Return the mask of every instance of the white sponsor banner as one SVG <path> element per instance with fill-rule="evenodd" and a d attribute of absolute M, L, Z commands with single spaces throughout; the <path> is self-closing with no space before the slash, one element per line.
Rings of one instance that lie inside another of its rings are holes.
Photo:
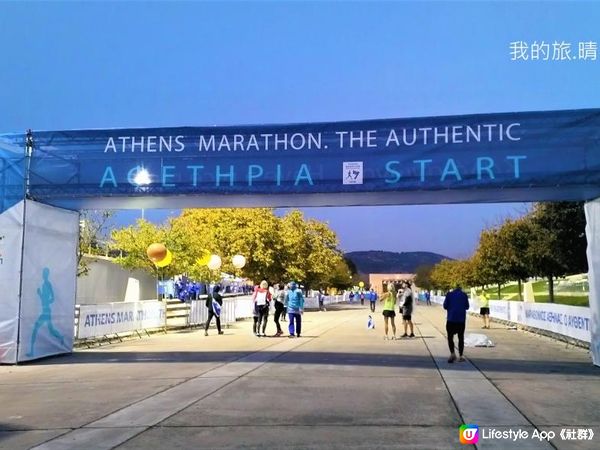
<path fill-rule="evenodd" d="M 90 338 L 145 329 L 164 327 L 165 323 L 165 303 L 155 300 L 147 300 L 149 301 L 131 302 L 121 302 L 93 305 L 81 305 L 77 333 L 77 338 Z"/>
<path fill-rule="evenodd" d="M 490 313 L 490 317 L 508 321 L 510 318 L 510 310 L 509 303 L 519 303 L 515 302 L 496 300 L 490 300 L 489 303 Z M 479 313 L 480 311 L 479 309 L 475 312 Z"/>
<path fill-rule="evenodd" d="M 489 304 L 491 317 L 545 330 L 587 342 L 591 342 L 591 331 L 592 327 L 590 313 L 590 308 L 548 303 L 533 303 L 517 301 L 490 300 Z M 441 296 L 431 296 L 432 302 L 442 305 L 445 297 Z M 474 311 L 471 307 L 470 312 L 478 314 L 480 310 Z M 470 299 L 471 306 L 477 302 Z"/>
<path fill-rule="evenodd" d="M 25 217 L 21 307 L 18 361 L 30 360 L 52 355 L 71 352 L 73 347 L 73 333 L 76 290 L 77 252 L 79 225 L 79 217 L 78 213 L 30 201 L 26 201 L 26 217 Z"/>
<path fill-rule="evenodd" d="M 585 307 L 577 307 L 568 305 L 545 303 L 535 303 L 516 301 L 508 301 L 490 300 L 490 315 L 491 317 L 516 323 L 549 331 L 590 343 L 590 331 L 591 327 L 590 314 L 590 309 Z"/>
<path fill-rule="evenodd" d="M 19 307 L 19 292 L 21 257 L 22 235 L 23 201 L 0 214 L 0 285 L 2 289 L 2 298 L 0 310 L 0 363 L 17 363 L 17 338 Z"/>
<path fill-rule="evenodd" d="M 522 324 L 550 331 L 581 340 L 582 341 L 590 342 L 591 338 L 591 332 L 590 310 L 589 308 L 555 304 L 533 303 L 524 303 L 518 302 L 522 310 Z"/>
<path fill-rule="evenodd" d="M 509 307 L 509 318 L 510 322 L 523 323 L 524 319 L 523 318 L 523 310 L 522 305 L 523 303 L 515 301 L 510 301 L 509 303 L 508 301 Z"/>

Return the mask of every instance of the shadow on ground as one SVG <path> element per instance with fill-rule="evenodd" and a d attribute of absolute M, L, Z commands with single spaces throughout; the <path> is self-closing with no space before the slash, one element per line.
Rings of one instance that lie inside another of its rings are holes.
<path fill-rule="evenodd" d="M 117 352 L 92 350 L 54 357 L 29 363 L 28 365 L 102 364 L 129 363 L 224 363 L 247 357 L 246 361 L 255 359 L 246 352 L 214 352 L 208 351 L 174 352 Z M 285 353 L 275 352 L 280 355 L 271 360 L 269 350 L 252 353 L 256 360 L 264 360 L 270 363 L 293 364 L 380 367 L 406 367 L 435 369 L 435 365 L 430 355 L 361 353 L 313 352 L 294 351 Z M 547 374 L 552 373 L 596 377 L 600 378 L 600 368 L 585 362 L 574 362 L 543 359 L 534 360 L 502 359 L 479 357 L 471 359 L 480 370 L 510 373 L 532 373 Z M 455 369 L 471 367 L 457 364 Z"/>

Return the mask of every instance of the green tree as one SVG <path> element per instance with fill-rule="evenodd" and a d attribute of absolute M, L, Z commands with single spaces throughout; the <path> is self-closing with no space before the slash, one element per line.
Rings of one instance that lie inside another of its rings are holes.
<path fill-rule="evenodd" d="M 278 220 L 271 209 L 264 208 L 252 209 L 224 209 L 192 209 L 184 210 L 181 215 L 171 221 L 174 230 L 183 236 L 187 244 L 184 258 L 186 273 L 203 280 L 218 274 L 212 273 L 204 266 L 198 265 L 198 260 L 204 252 L 219 255 L 223 263 L 220 271 L 246 277 L 258 282 L 264 278 L 270 281 L 279 281 L 282 272 L 277 254 L 281 247 L 278 234 Z M 231 259 L 236 253 L 246 257 L 246 265 L 240 270 L 234 268 Z"/>
<path fill-rule="evenodd" d="M 456 275 L 455 276 L 455 283 L 465 288 L 472 287 L 476 286 L 480 284 L 478 275 L 479 275 L 476 265 L 476 258 L 468 258 L 470 259 L 459 260 L 454 262 Z"/>
<path fill-rule="evenodd" d="M 80 226 L 78 250 L 78 267 L 77 276 L 86 276 L 89 272 L 88 262 L 82 257 L 85 255 L 98 255 L 107 254 L 108 250 L 108 232 L 114 212 L 110 210 L 82 210 L 80 213 Z"/>
<path fill-rule="evenodd" d="M 499 231 L 499 237 L 502 247 L 501 254 L 504 259 L 506 275 L 510 280 L 517 280 L 519 300 L 522 300 L 522 281 L 526 281 L 531 275 L 531 265 L 529 249 L 534 239 L 534 228 L 529 217 L 523 217 L 518 219 L 508 219 L 504 222 Z"/>
<path fill-rule="evenodd" d="M 175 234 L 171 233 L 171 225 L 158 226 L 140 218 L 136 224 L 125 228 L 114 230 L 111 235 L 112 240 L 111 244 L 111 248 L 120 252 L 122 256 L 116 257 L 115 262 L 125 268 L 130 269 L 142 269 L 158 277 L 169 277 L 183 272 L 184 266 L 181 259 L 182 250 L 185 248 L 185 241 Z M 163 243 L 170 250 L 173 255 L 173 261 L 169 266 L 159 269 L 154 264 L 147 256 L 146 251 L 149 245 L 155 243 Z"/>
<path fill-rule="evenodd" d="M 328 283 L 335 268 L 344 258 L 338 247 L 337 235 L 325 224 L 312 219 L 306 221 L 299 210 L 293 210 L 280 219 L 280 233 L 282 246 L 281 253 L 285 278 L 302 282 L 308 288 L 323 287 Z"/>
<path fill-rule="evenodd" d="M 475 263 L 475 270 L 477 274 L 478 284 L 482 285 L 495 284 L 497 287 L 497 293 L 499 300 L 501 297 L 501 285 L 510 280 L 510 271 L 508 265 L 508 259 L 505 252 L 506 250 L 498 228 L 493 228 L 482 231 L 476 253 L 473 259 Z"/>
<path fill-rule="evenodd" d="M 352 285 L 352 273 L 349 267 L 345 258 L 340 258 L 335 264 L 333 269 L 329 276 L 325 286 L 320 287 L 333 287 L 339 290 L 346 289 Z"/>
<path fill-rule="evenodd" d="M 585 233 L 585 216 L 582 202 L 556 202 L 554 203 L 539 203 L 535 205 L 530 216 L 532 227 L 532 237 L 527 255 L 532 275 L 541 276 L 548 278 L 550 303 L 554 301 L 554 278 L 587 271 L 587 262 L 586 251 L 587 243 Z"/>
<path fill-rule="evenodd" d="M 417 267 L 415 271 L 415 284 L 419 287 L 423 289 L 430 290 L 434 288 L 431 276 L 434 266 L 430 265 L 422 265 Z"/>
<path fill-rule="evenodd" d="M 431 281 L 433 285 L 436 289 L 440 289 L 445 291 L 449 291 L 456 283 L 455 263 L 453 260 L 445 259 L 440 262 L 434 266 L 431 272 Z"/>
<path fill-rule="evenodd" d="M 249 278 L 256 282 L 265 279 L 272 283 L 291 280 L 302 282 L 308 288 L 314 287 L 325 288 L 332 284 L 345 288 L 350 278 L 350 271 L 339 249 L 336 234 L 325 224 L 315 220 L 306 220 L 300 211 L 294 210 L 283 217 L 278 217 L 269 208 L 245 209 L 222 209 L 187 209 L 178 217 L 170 219 L 166 225 L 156 226 L 141 220 L 134 226 L 113 232 L 113 248 L 123 251 L 123 256 L 117 260 L 123 267 L 154 270 L 154 266 L 147 258 L 145 252 L 149 244 L 156 242 L 164 243 L 174 255 L 173 264 L 165 271 L 165 275 L 180 273 L 204 281 L 214 281 L 220 278 L 221 271 Z M 198 259 L 207 252 L 221 256 L 222 265 L 219 271 L 211 271 L 204 265 L 199 264 Z M 246 265 L 239 271 L 232 266 L 232 258 L 236 253 L 246 257 Z"/>

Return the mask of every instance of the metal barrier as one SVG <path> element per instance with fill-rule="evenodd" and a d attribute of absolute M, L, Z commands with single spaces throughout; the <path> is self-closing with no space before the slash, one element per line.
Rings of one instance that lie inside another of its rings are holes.
<path fill-rule="evenodd" d="M 189 313 L 187 322 L 189 326 L 197 326 L 204 325 L 208 319 L 208 309 L 205 303 L 205 299 L 195 300 L 190 303 Z M 229 299 L 224 298 L 220 317 L 222 325 L 228 326 L 236 321 L 236 304 L 239 300 L 236 298 Z M 216 321 L 213 321 L 211 325 L 216 325 Z"/>
<path fill-rule="evenodd" d="M 208 316 L 208 310 L 205 305 L 205 300 L 199 300 L 197 301 L 192 301 L 190 305 L 188 320 L 188 325 L 193 326 L 198 326 L 207 322 Z"/>
<path fill-rule="evenodd" d="M 227 326 L 236 322 L 235 308 L 237 299 L 225 299 L 222 306 L 220 320 L 221 318 L 221 324 Z"/>
<path fill-rule="evenodd" d="M 244 319 L 253 317 L 253 305 L 252 296 L 245 296 L 236 298 L 235 309 L 235 315 L 236 319 Z"/>
<path fill-rule="evenodd" d="M 305 297 L 304 309 L 318 309 L 319 305 L 317 297 Z M 345 301 L 342 295 L 337 295 L 333 296 L 329 296 L 325 296 L 324 301 L 324 306 L 335 304 Z"/>

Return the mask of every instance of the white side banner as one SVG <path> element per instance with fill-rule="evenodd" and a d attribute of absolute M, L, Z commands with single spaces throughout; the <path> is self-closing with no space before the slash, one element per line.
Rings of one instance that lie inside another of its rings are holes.
<path fill-rule="evenodd" d="M 539 303 L 523 303 L 519 302 L 522 312 L 522 324 L 546 330 L 581 340 L 582 341 L 590 342 L 590 310 L 589 308 L 555 304 Z"/>
<path fill-rule="evenodd" d="M 79 217 L 78 213 L 41 204 L 31 201 L 26 201 L 25 242 L 23 257 L 21 316 L 19 339 L 18 361 L 25 361 L 52 355 L 71 352 L 73 347 L 74 312 L 76 293 L 77 250 L 79 227 Z"/>
<path fill-rule="evenodd" d="M 510 314 L 510 308 L 509 304 L 512 303 L 520 304 L 519 302 L 515 302 L 496 300 L 491 300 L 489 303 L 490 313 L 490 317 L 508 321 L 512 320 Z M 475 312 L 479 314 L 479 309 Z"/>
<path fill-rule="evenodd" d="M 118 333 L 122 333 L 145 329 L 157 328 L 165 326 L 165 303 L 155 300 L 147 300 L 149 301 L 131 302 L 121 302 L 93 305 L 81 305 L 77 333 L 78 339 L 97 337 Z"/>
<path fill-rule="evenodd" d="M 517 301 L 511 301 L 489 300 L 490 316 L 491 317 L 545 330 L 587 342 L 591 342 L 591 327 L 590 308 L 546 303 L 528 303 Z M 432 303 L 443 304 L 445 296 L 431 296 Z M 475 312 L 473 306 L 477 304 L 477 300 L 469 299 L 471 307 L 469 312 L 479 314 L 479 309 Z"/>
<path fill-rule="evenodd" d="M 585 203 L 586 227 L 588 271 L 589 289 L 589 301 L 591 313 L 591 343 L 590 347 L 594 364 L 600 367 L 600 199 Z"/>
<path fill-rule="evenodd" d="M 17 363 L 17 338 L 19 307 L 19 292 L 21 257 L 22 235 L 23 202 L 21 202 L 0 214 L 0 285 L 2 289 L 2 298 L 0 310 L 0 363 Z"/>

